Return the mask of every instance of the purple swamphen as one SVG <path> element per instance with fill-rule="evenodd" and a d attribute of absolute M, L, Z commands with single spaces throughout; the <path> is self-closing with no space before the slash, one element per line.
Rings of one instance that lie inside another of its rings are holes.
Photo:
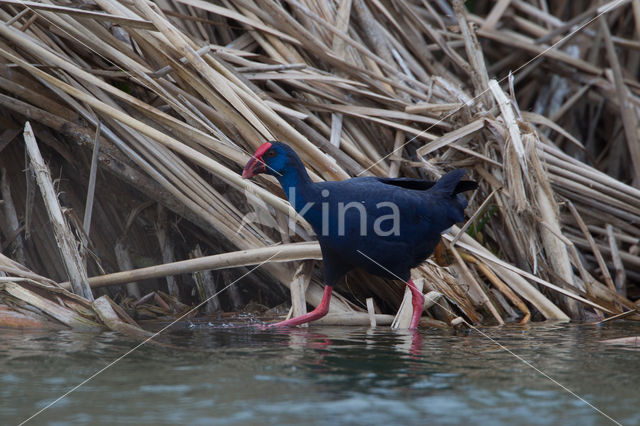
<path fill-rule="evenodd" d="M 461 180 L 466 170 L 460 169 L 449 172 L 436 182 L 417 179 L 401 178 L 358 177 L 342 181 L 312 182 L 301 160 L 292 148 L 281 142 L 267 142 L 260 146 L 245 167 L 241 177 L 247 179 L 263 172 L 276 177 L 293 207 L 312 227 L 318 238 L 323 258 L 325 288 L 321 303 L 310 313 L 274 324 L 276 326 L 293 326 L 322 318 L 328 311 L 333 286 L 350 270 L 359 268 L 381 277 L 404 280 L 412 293 L 413 313 L 409 328 L 416 329 L 423 310 L 424 297 L 411 280 L 410 271 L 429 257 L 440 240 L 440 235 L 454 224 L 463 220 L 467 199 L 460 193 L 477 188 L 477 182 Z"/>

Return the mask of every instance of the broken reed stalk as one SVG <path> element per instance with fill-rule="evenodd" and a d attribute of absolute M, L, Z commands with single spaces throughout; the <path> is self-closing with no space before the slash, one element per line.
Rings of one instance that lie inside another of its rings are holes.
<path fill-rule="evenodd" d="M 410 289 L 407 287 L 405 289 L 403 298 L 400 306 L 391 326 L 392 329 L 408 329 L 411 321 L 411 317 L 413 313 L 412 296 Z M 424 286 L 424 280 L 421 278 L 417 278 L 413 281 L 416 287 L 419 291 L 422 291 Z"/>
<path fill-rule="evenodd" d="M 297 317 L 307 313 L 305 294 L 310 281 L 313 268 L 313 261 L 302 261 L 293 276 L 290 286 L 291 300 L 292 304 L 291 313 L 293 317 Z M 302 324 L 301 326 L 305 327 L 309 324 Z"/>
<path fill-rule="evenodd" d="M 88 281 L 87 272 L 77 247 L 77 243 L 63 215 L 51 178 L 51 174 L 42 157 L 29 122 L 25 123 L 24 137 L 25 143 L 31 166 L 42 195 L 61 256 L 71 283 L 74 293 L 92 301 L 93 297 Z"/>
<path fill-rule="evenodd" d="M 467 262 L 474 264 L 500 292 L 504 294 L 512 303 L 516 307 L 524 314 L 523 318 L 520 321 L 521 325 L 527 323 L 530 319 L 531 314 L 529 309 L 523 301 L 515 294 L 511 288 L 504 283 L 492 270 L 486 267 L 483 263 L 478 261 L 475 257 L 465 253 L 461 253 L 460 256 L 462 258 Z"/>
<path fill-rule="evenodd" d="M 4 168 L 0 168 L 0 193 L 2 196 L 2 210 L 4 214 L 6 230 L 6 234 L 10 236 L 9 241 L 13 240 L 12 246 L 15 246 L 15 256 L 18 263 L 25 263 L 25 259 L 23 237 L 20 232 L 20 224 L 11 193 L 10 183 L 8 179 L 6 169 Z"/>
<path fill-rule="evenodd" d="M 90 174 L 85 207 L 83 221 L 83 229 L 85 234 L 89 236 L 94 201 L 98 162 L 98 157 L 100 150 L 100 131 L 101 125 L 96 126 L 96 133 L 95 133 L 93 150 L 91 159 Z"/>
<path fill-rule="evenodd" d="M 200 300 L 202 301 L 206 300 L 207 302 L 204 307 L 207 314 L 213 314 L 222 311 L 219 297 L 217 295 L 217 287 L 211 270 L 203 270 L 201 271 L 194 271 L 192 275 L 200 294 Z M 198 244 L 195 249 L 189 254 L 192 259 L 204 258 L 204 254 Z M 170 276 L 166 276 L 168 285 Z M 174 282 L 177 291 L 177 282 Z M 174 296 L 178 297 L 179 293 Z"/>
<path fill-rule="evenodd" d="M 113 308 L 113 303 L 108 296 L 102 296 L 94 301 L 93 302 L 93 307 L 103 323 L 112 330 L 117 331 L 123 334 L 142 339 L 153 337 L 153 333 L 148 332 L 126 322 L 121 319 Z"/>
<path fill-rule="evenodd" d="M 212 270 L 260 264 L 264 262 L 288 262 L 293 260 L 310 259 L 322 259 L 319 245 L 313 241 L 309 243 L 295 243 L 257 249 L 253 249 L 208 256 L 161 265 L 125 271 L 89 278 L 88 282 L 92 289 L 105 286 L 125 284 L 134 281 L 155 278 L 163 278 L 170 275 L 185 274 L 205 270 Z M 64 288 L 70 288 L 70 282 L 63 282 L 59 284 Z"/>
<path fill-rule="evenodd" d="M 125 243 L 121 239 L 114 245 L 114 252 L 117 262 L 119 269 L 124 270 L 133 270 L 133 262 L 130 255 L 129 250 Z M 127 294 L 137 300 L 141 298 L 141 292 L 139 288 L 139 285 L 136 280 L 131 280 L 125 284 Z M 91 283 L 88 284 L 91 286 Z"/>
<path fill-rule="evenodd" d="M 166 210 L 162 206 L 158 205 L 156 227 L 156 234 L 162 257 L 162 263 L 165 264 L 175 262 L 174 249 L 174 245 L 169 235 Z M 170 295 L 179 298 L 179 291 L 178 284 L 174 276 L 168 275 L 166 279 L 168 291 Z M 202 253 L 198 245 L 194 251 L 200 255 L 194 257 L 201 257 Z M 125 269 L 133 269 L 131 268 L 122 268 Z"/>
<path fill-rule="evenodd" d="M 1 282 L 2 290 L 14 297 L 24 302 L 28 305 L 32 306 L 49 315 L 64 324 L 74 329 L 89 331 L 95 331 L 100 329 L 99 324 L 95 323 L 80 315 L 74 311 L 51 301 L 44 297 L 24 287 L 17 283 L 11 282 Z"/>

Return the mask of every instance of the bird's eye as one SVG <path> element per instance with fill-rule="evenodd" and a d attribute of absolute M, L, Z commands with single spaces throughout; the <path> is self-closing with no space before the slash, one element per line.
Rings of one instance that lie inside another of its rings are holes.
<path fill-rule="evenodd" d="M 276 154 L 276 152 L 272 150 L 271 150 L 267 152 L 267 156 L 270 157 L 274 157 Z"/>

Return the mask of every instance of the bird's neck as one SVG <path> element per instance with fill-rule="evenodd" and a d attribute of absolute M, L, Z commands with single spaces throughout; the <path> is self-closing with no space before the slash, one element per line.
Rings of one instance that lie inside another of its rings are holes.
<path fill-rule="evenodd" d="M 277 176 L 277 178 L 288 199 L 294 208 L 299 211 L 305 203 L 312 201 L 314 190 L 314 184 L 308 174 L 301 160 L 297 158 L 292 160 L 292 164 L 288 167 L 286 167 L 284 172 Z"/>

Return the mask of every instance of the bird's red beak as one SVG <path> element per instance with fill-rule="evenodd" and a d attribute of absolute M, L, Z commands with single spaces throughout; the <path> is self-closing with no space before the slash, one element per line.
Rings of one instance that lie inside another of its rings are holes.
<path fill-rule="evenodd" d="M 250 160 L 246 164 L 242 174 L 242 178 L 247 179 L 259 174 L 266 172 L 266 166 L 262 158 L 265 152 L 271 147 L 271 143 L 268 142 L 263 144 L 257 149 L 255 153 Z"/>

